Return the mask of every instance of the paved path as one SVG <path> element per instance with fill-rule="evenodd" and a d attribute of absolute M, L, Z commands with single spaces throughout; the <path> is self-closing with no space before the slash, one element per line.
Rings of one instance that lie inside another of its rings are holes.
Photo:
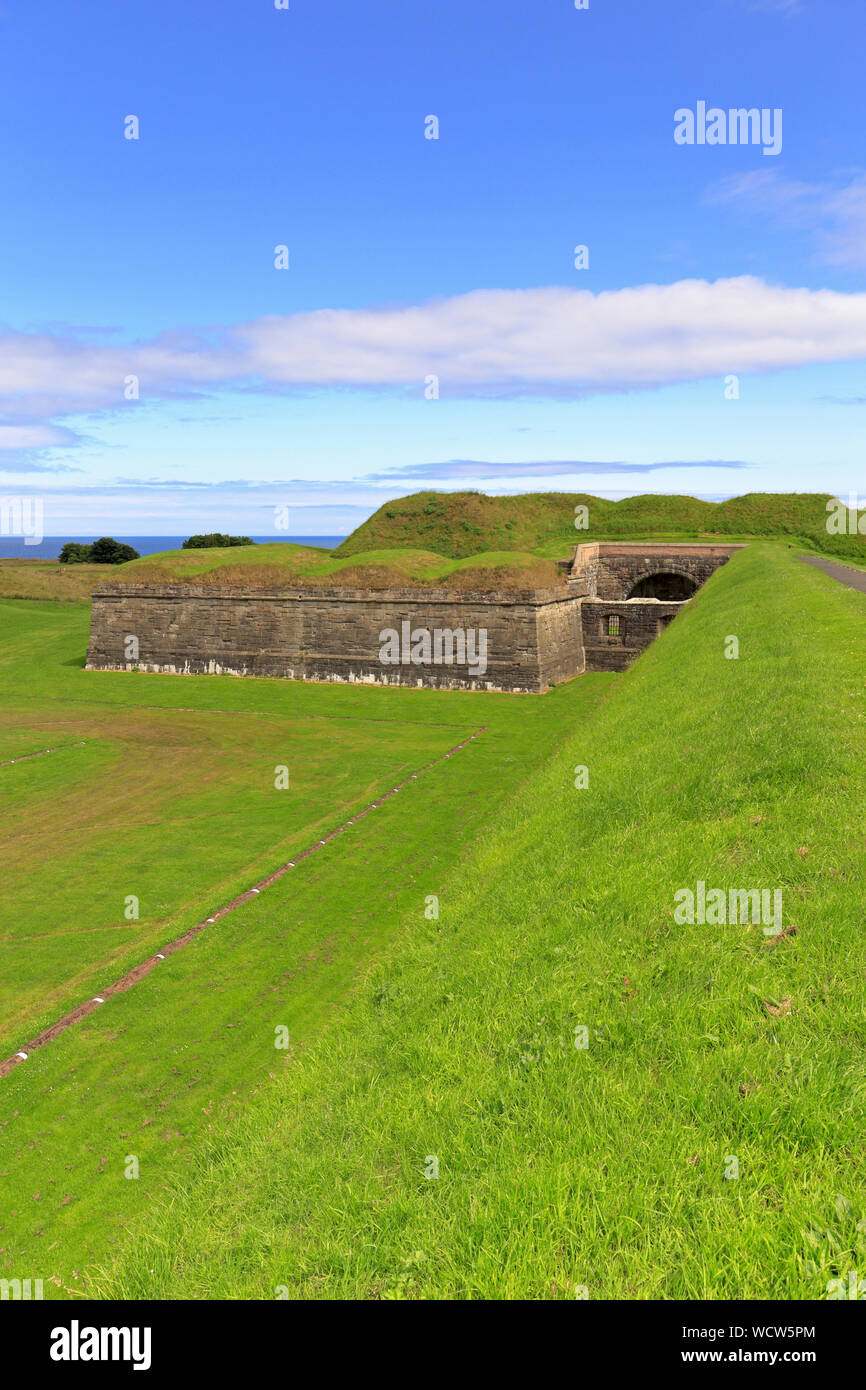
<path fill-rule="evenodd" d="M 819 568 L 839 582 L 862 592 L 866 592 L 866 571 L 855 569 L 851 567 L 815 557 L 807 556 L 800 556 L 800 560 Z"/>

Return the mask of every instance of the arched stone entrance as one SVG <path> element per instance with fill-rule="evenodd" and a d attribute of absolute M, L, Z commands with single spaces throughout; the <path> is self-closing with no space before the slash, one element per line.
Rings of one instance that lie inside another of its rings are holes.
<path fill-rule="evenodd" d="M 626 597 L 630 599 L 641 598 L 652 598 L 667 602 L 678 602 L 688 600 L 697 590 L 697 584 L 690 578 L 684 574 L 672 572 L 660 572 L 642 577 L 632 588 Z"/>

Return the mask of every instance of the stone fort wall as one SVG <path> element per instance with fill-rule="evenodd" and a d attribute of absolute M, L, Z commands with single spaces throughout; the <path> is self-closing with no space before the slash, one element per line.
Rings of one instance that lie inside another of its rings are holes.
<path fill-rule="evenodd" d="M 495 594 L 413 589 L 370 592 L 331 588 L 284 591 L 217 591 L 206 586 L 136 586 L 119 584 L 94 591 L 87 669 L 143 669 L 151 671 L 265 676 L 298 679 L 538 692 L 583 670 L 579 597 L 564 590 L 519 591 Z M 382 633 L 395 633 L 398 651 L 388 650 Z M 424 631 L 430 634 L 429 651 L 424 652 Z"/>
<path fill-rule="evenodd" d="M 585 579 L 590 595 L 605 600 L 625 600 L 638 582 L 657 574 L 679 574 L 691 581 L 696 588 L 700 587 L 720 565 L 724 564 L 740 546 L 691 544 L 599 542 L 578 545 L 573 553 L 570 576 Z"/>
<path fill-rule="evenodd" d="M 636 583 L 656 575 L 681 574 L 698 586 L 739 547 L 595 543 L 578 547 L 564 567 L 567 576 L 565 588 L 478 593 L 441 589 L 394 589 L 376 592 L 324 587 L 284 591 L 222 590 L 206 585 L 110 585 L 94 590 L 87 669 L 219 674 L 537 693 L 588 670 L 621 670 L 631 662 L 681 610 L 683 603 L 627 596 Z"/>
<path fill-rule="evenodd" d="M 651 599 L 637 599 L 629 601 L 597 601 L 586 599 L 582 605 L 582 621 L 585 669 L 591 671 L 619 671 L 628 667 L 677 615 L 684 605 L 680 602 L 666 603 Z M 618 619 L 615 633 L 609 632 L 611 616 Z"/>

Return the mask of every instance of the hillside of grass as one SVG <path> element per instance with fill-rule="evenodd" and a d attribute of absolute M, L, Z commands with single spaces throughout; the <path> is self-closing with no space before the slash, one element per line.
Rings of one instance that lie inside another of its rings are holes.
<path fill-rule="evenodd" d="M 574 544 L 593 539 L 644 539 L 811 535 L 825 535 L 828 494 L 750 494 L 715 503 L 686 496 L 649 494 L 613 501 L 585 494 L 540 493 L 511 496 L 487 496 L 478 492 L 441 493 L 429 491 L 387 502 L 333 552 L 338 558 L 378 549 L 406 546 L 428 546 L 444 556 L 458 559 L 481 551 L 518 550 L 554 558 L 567 555 Z M 575 507 L 584 505 L 588 511 L 588 527 L 575 530 Z M 838 538 L 852 543 L 850 553 L 866 552 L 866 536 Z"/>
<path fill-rule="evenodd" d="M 251 546 L 162 552 L 117 567 L 105 582 L 126 584 L 189 583 L 217 588 L 282 589 L 328 586 L 368 589 L 421 586 L 478 589 L 554 587 L 565 582 L 554 562 L 527 552 L 505 550 L 482 552 L 459 560 L 417 547 L 395 547 L 345 555 L 283 542 Z"/>
<path fill-rule="evenodd" d="M 866 1159 L 862 1144 L 862 1105 L 866 1091 L 862 877 L 866 791 L 866 600 L 777 546 L 756 544 L 735 555 L 516 796 L 503 800 L 498 823 L 439 890 L 439 920 L 427 920 L 420 896 L 389 959 L 375 966 L 339 1025 L 297 1058 L 166 1194 L 108 1268 L 89 1278 L 90 1292 L 114 1297 L 289 1298 L 823 1299 L 828 1281 L 866 1263 Z M 676 925 L 675 893 L 702 880 L 710 887 L 783 890 L 783 934 L 770 940 L 759 926 Z M 575 789 L 577 766 L 588 767 L 589 787 Z M 730 635 L 739 638 L 739 659 L 725 659 Z"/>
<path fill-rule="evenodd" d="M 106 580 L 117 567 L 110 565 L 60 565 L 57 560 L 33 560 L 21 558 L 0 558 L 0 598 L 51 599 L 72 602 L 82 602 L 90 598 L 93 589 Z"/>
<path fill-rule="evenodd" d="M 557 493 L 492 498 L 476 492 L 446 494 L 427 492 L 387 503 L 334 551 L 284 541 L 237 547 L 166 551 L 117 566 L 61 565 L 56 561 L 21 559 L 0 560 L 0 597 L 87 600 L 96 586 L 119 584 L 193 584 L 216 588 L 278 589 L 341 587 L 372 591 L 404 587 L 443 587 L 484 592 L 563 587 L 565 578 L 555 562 L 567 557 L 576 543 L 597 539 L 710 541 L 714 539 L 793 538 L 806 550 L 866 567 L 866 534 L 832 536 L 826 530 L 828 494 L 752 494 L 715 504 L 684 496 L 643 495 L 614 502 L 588 495 Z M 588 508 L 588 527 L 575 530 L 575 506 Z"/>

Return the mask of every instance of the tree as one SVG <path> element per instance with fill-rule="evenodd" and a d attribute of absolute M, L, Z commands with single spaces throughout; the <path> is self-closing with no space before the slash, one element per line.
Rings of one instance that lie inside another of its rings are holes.
<path fill-rule="evenodd" d="M 94 542 L 90 547 L 89 563 L 110 564 L 119 564 L 140 558 L 138 552 L 132 547 L 127 544 L 118 542 L 114 538 L 102 537 Z"/>
<path fill-rule="evenodd" d="M 119 564 L 140 558 L 139 552 L 127 544 L 119 542 L 112 538 L 103 537 L 89 545 L 75 542 L 68 542 L 63 545 L 58 558 L 61 564 L 93 563 L 106 564 Z"/>
<path fill-rule="evenodd" d="M 243 536 L 232 536 L 221 533 L 206 533 L 192 536 L 183 542 L 182 548 L 198 549 L 205 548 L 225 548 L 229 547 L 251 545 L 256 544 L 251 538 Z"/>
<path fill-rule="evenodd" d="M 59 553 L 59 563 L 64 564 L 76 564 L 90 562 L 91 546 L 74 542 L 66 542 Z"/>

